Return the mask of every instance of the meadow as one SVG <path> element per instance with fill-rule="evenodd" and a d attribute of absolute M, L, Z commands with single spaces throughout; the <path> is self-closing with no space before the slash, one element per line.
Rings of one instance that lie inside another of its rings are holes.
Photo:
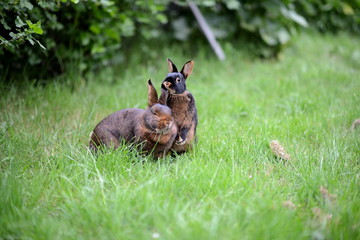
<path fill-rule="evenodd" d="M 360 39 L 342 33 L 336 36 L 307 33 L 297 37 L 285 50 L 278 60 L 259 60 L 225 43 L 226 61 L 220 62 L 206 51 L 199 50 L 196 54 L 182 51 L 180 46 L 164 48 L 158 61 L 140 65 L 134 59 L 126 72 L 110 68 L 95 72 L 70 84 L 65 81 L 55 81 L 44 86 L 36 86 L 30 83 L 19 87 L 1 82 L 0 93 L 0 239 L 315 239 L 360 239 L 360 127 L 352 131 L 350 127 L 353 121 L 360 117 Z M 198 141 L 194 150 L 184 155 L 157 160 L 139 156 L 125 146 L 115 151 L 110 151 L 95 157 L 87 150 L 88 136 L 98 121 L 116 110 L 132 107 L 145 108 L 147 101 L 146 79 L 151 78 L 157 89 L 167 73 L 166 57 L 170 58 L 179 66 L 192 58 L 195 62 L 193 73 L 187 80 L 187 88 L 195 97 L 199 116 Z M 291 157 L 288 161 L 274 157 L 268 146 L 271 140 L 278 140 Z M 64 79 L 75 77 L 69 74 Z"/>

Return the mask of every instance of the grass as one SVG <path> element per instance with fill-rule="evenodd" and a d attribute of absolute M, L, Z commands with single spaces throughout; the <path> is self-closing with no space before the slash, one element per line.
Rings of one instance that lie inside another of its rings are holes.
<path fill-rule="evenodd" d="M 55 82 L 43 87 L 28 86 L 21 88 L 2 85 L 0 103 L 0 185 L 0 239 L 317 239 L 360 239 L 360 177 L 359 173 L 360 155 L 360 129 L 349 131 L 352 121 L 360 117 L 360 39 L 346 35 L 333 36 L 306 34 L 299 37 L 282 55 L 280 61 L 264 61 L 252 59 L 246 54 L 225 44 L 228 59 L 222 63 L 208 56 L 208 52 L 200 50 L 195 57 L 173 47 L 162 49 L 162 60 L 139 66 L 134 62 L 124 73 L 108 68 L 79 80 L 74 87 Z M 146 79 L 151 77 L 158 88 L 166 73 L 165 57 L 170 57 L 179 67 L 191 57 L 196 61 L 193 75 L 189 77 L 187 85 L 196 98 L 199 116 L 198 143 L 194 151 L 174 159 L 168 158 L 157 161 L 146 158 L 139 158 L 125 147 L 94 158 L 86 149 L 89 134 L 97 122 L 110 113 L 122 108 L 146 106 Z M 269 148 L 270 140 L 278 140 L 292 157 L 287 163 L 274 157 Z"/>

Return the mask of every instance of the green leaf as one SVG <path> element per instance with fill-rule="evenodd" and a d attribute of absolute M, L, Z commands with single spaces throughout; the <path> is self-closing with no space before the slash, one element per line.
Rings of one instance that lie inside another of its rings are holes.
<path fill-rule="evenodd" d="M 92 55 L 100 53 L 104 53 L 106 51 L 105 47 L 98 43 L 96 44 L 94 44 L 91 49 L 91 53 Z"/>
<path fill-rule="evenodd" d="M 274 22 L 268 22 L 270 21 L 266 22 L 265 23 L 261 28 L 260 26 L 259 32 L 262 39 L 266 44 L 270 46 L 274 46 L 278 45 L 279 42 L 278 41 L 277 31 L 279 30 L 279 27 L 278 23 Z"/>
<path fill-rule="evenodd" d="M 217 3 L 213 0 L 203 0 L 205 1 L 200 1 L 196 3 L 199 4 L 200 4 L 207 7 L 214 7 L 216 4 Z"/>
<path fill-rule="evenodd" d="M 87 32 L 81 32 L 80 35 L 81 45 L 83 46 L 87 46 L 90 42 L 91 33 Z"/>
<path fill-rule="evenodd" d="M 16 34 L 12 32 L 10 32 L 9 35 L 13 40 L 17 38 L 17 34 Z"/>
<path fill-rule="evenodd" d="M 164 14 L 158 14 L 157 13 L 156 18 L 160 23 L 165 24 L 168 22 L 167 16 Z"/>
<path fill-rule="evenodd" d="M 114 2 L 109 0 L 101 0 L 99 1 L 102 6 L 106 8 L 107 7 L 114 5 Z"/>
<path fill-rule="evenodd" d="M 20 28 L 26 25 L 27 24 L 23 22 L 19 16 L 17 16 L 15 22 L 16 27 L 19 28 Z"/>
<path fill-rule="evenodd" d="M 95 24 L 91 25 L 89 29 L 90 29 L 90 31 L 96 34 L 98 34 L 102 31 L 101 30 L 99 26 L 100 25 L 93 25 Z"/>
<path fill-rule="evenodd" d="M 128 37 L 133 36 L 133 35 L 135 31 L 135 25 L 133 21 L 129 18 L 128 18 L 122 23 L 121 27 L 121 31 L 123 36 Z"/>
<path fill-rule="evenodd" d="M 354 15 L 354 13 L 355 13 L 353 8 L 349 5 L 350 4 L 345 3 L 340 4 L 342 5 L 342 9 L 344 14 L 347 15 Z"/>
<path fill-rule="evenodd" d="M 9 41 L 7 40 L 1 36 L 0 37 L 0 45 L 5 44 Z"/>
<path fill-rule="evenodd" d="M 284 29 L 280 29 L 277 33 L 278 39 L 281 44 L 285 44 L 285 43 L 289 42 L 291 37 L 289 33 L 286 29 L 282 28 Z"/>
<path fill-rule="evenodd" d="M 31 43 L 29 44 L 34 45 L 35 43 L 30 36 L 29 38 L 28 36 L 27 40 Z"/>
<path fill-rule="evenodd" d="M 43 31 L 41 27 L 41 21 L 39 21 L 35 24 L 33 24 L 30 20 L 26 20 L 26 22 L 28 25 L 31 31 L 31 32 L 42 35 L 43 33 Z"/>
<path fill-rule="evenodd" d="M 106 36 L 108 36 L 108 37 L 117 41 L 120 41 L 120 36 L 118 32 L 114 29 L 110 28 L 109 28 L 105 29 L 105 31 Z"/>
<path fill-rule="evenodd" d="M 33 6 L 30 1 L 26 0 L 20 0 L 20 6 L 23 7 L 28 8 L 26 9 L 32 10 L 33 8 Z"/>
<path fill-rule="evenodd" d="M 12 42 L 7 40 L 1 36 L 0 37 L 0 46 L 3 45 L 6 47 L 4 48 L 11 49 L 15 49 L 14 43 L 13 45 Z"/>
<path fill-rule="evenodd" d="M 274 46 L 278 44 L 277 38 L 270 33 L 269 33 L 262 29 L 261 28 L 259 32 L 261 36 L 261 37 L 264 41 L 264 42 L 270 46 Z"/>
<path fill-rule="evenodd" d="M 37 43 L 42 49 L 46 50 L 46 48 L 40 43 L 41 42 L 36 39 L 32 39 L 36 42 L 37 42 Z"/>
<path fill-rule="evenodd" d="M 282 14 L 282 15 L 287 18 L 292 20 L 300 25 L 304 27 L 308 27 L 308 24 L 305 18 L 302 16 L 296 13 L 295 11 L 287 9 L 288 8 L 283 7 L 282 6 L 280 10 Z"/>
<path fill-rule="evenodd" d="M 236 10 L 240 8 L 241 4 L 239 1 L 235 0 L 230 0 L 226 2 L 226 7 L 230 10 Z"/>
<path fill-rule="evenodd" d="M 1 20 L 0 18 L 0 22 L 6 30 L 11 30 L 11 28 L 7 23 L 3 17 Z"/>

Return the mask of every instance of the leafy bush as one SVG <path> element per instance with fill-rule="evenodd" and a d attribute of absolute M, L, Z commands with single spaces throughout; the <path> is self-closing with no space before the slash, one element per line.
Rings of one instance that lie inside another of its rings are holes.
<path fill-rule="evenodd" d="M 360 32 L 360 1 L 352 0 L 347 0 L 343 1 L 337 0 L 328 1 L 322 0 L 301 0 L 296 2 L 296 7 L 301 14 L 305 16 L 312 26 L 323 32 L 337 32 L 341 30 L 347 30 L 354 33 L 359 34 Z"/>
<path fill-rule="evenodd" d="M 345 0 L 347 1 L 335 0 L 330 1 L 322 0 L 268 0 L 264 1 L 260 0 L 210 0 L 204 1 L 198 0 L 197 3 L 201 8 L 208 22 L 213 28 L 217 38 L 230 39 L 239 39 L 239 37 L 245 37 L 249 43 L 254 43 L 255 47 L 251 49 L 259 55 L 266 57 L 276 56 L 281 50 L 301 28 L 313 27 L 323 32 L 336 32 L 340 30 L 347 30 L 354 33 L 360 33 L 360 2 L 353 0 Z M 172 29 L 175 29 L 174 36 L 180 40 L 187 40 L 193 37 L 199 31 L 191 15 L 187 15 L 185 11 L 175 10 L 169 20 L 172 24 Z"/>
<path fill-rule="evenodd" d="M 166 5 L 158 1 L 134 1 L 130 0 L 112 1 L 107 0 L 71 1 L 51 1 L 11 0 L 0 4 L 0 21 L 2 25 L 0 55 L 7 61 L 2 63 L 2 70 L 8 68 L 22 71 L 25 63 L 35 70 L 33 75 L 39 77 L 39 73 L 56 75 L 65 71 L 69 64 L 78 64 L 80 70 L 97 67 L 111 63 L 115 64 L 120 62 L 123 58 L 119 49 L 128 47 L 123 43 L 123 39 L 140 34 L 147 38 L 157 35 L 151 30 L 157 27 L 157 23 L 166 23 L 166 17 L 162 12 Z M 139 25 L 148 30 L 140 31 Z M 40 38 L 37 34 L 43 34 Z M 25 19 L 28 26 L 24 23 Z"/>
<path fill-rule="evenodd" d="M 271 57 L 277 54 L 280 50 L 282 46 L 290 41 L 292 35 L 296 32 L 299 27 L 308 27 L 306 19 L 297 13 L 294 5 L 290 2 L 285 0 L 251 1 L 224 0 L 218 1 L 198 1 L 197 4 L 201 7 L 206 19 L 212 27 L 217 38 L 231 39 L 243 36 L 249 37 L 249 41 L 254 41 L 257 46 L 261 46 L 259 54 L 265 57 Z M 187 15 L 182 12 L 177 11 L 172 18 L 173 29 L 176 29 L 174 36 L 181 40 L 185 40 L 192 36 L 192 34 L 198 32 L 197 26 L 193 24 L 193 17 Z"/>
<path fill-rule="evenodd" d="M 136 50 L 144 51 L 147 56 L 155 51 L 144 42 L 154 38 L 158 48 L 160 44 L 175 40 L 182 42 L 191 42 L 195 39 L 204 39 L 191 12 L 187 6 L 187 1 L 177 1 L 173 3 L 163 0 L 121 0 L 117 1 L 105 0 L 58 0 L 54 1 L 36 0 L 7 0 L 0 3 L 0 57 L 7 60 L 1 62 L 0 68 L 5 76 L 17 72 L 25 72 L 29 78 L 44 78 L 66 72 L 69 67 L 82 71 L 86 69 L 92 69 L 111 64 L 116 64 L 127 61 L 128 51 L 136 42 Z M 323 0 L 268 0 L 264 1 L 258 0 L 212 0 L 202 1 L 198 0 L 197 3 L 214 32 L 217 38 L 236 41 L 240 38 L 246 39 L 247 43 L 256 54 L 266 57 L 276 56 L 299 29 L 310 25 L 322 31 L 336 31 L 345 29 L 356 33 L 360 33 L 360 2 L 353 0 L 342 1 L 338 0 L 327 1 Z"/>

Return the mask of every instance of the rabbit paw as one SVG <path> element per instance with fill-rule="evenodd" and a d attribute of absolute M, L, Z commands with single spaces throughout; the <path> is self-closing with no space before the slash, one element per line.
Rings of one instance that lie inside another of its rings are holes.
<path fill-rule="evenodd" d="M 179 137 L 176 141 L 176 143 L 175 141 L 176 145 L 184 145 L 186 143 L 186 139 L 182 139 L 179 135 Z"/>

